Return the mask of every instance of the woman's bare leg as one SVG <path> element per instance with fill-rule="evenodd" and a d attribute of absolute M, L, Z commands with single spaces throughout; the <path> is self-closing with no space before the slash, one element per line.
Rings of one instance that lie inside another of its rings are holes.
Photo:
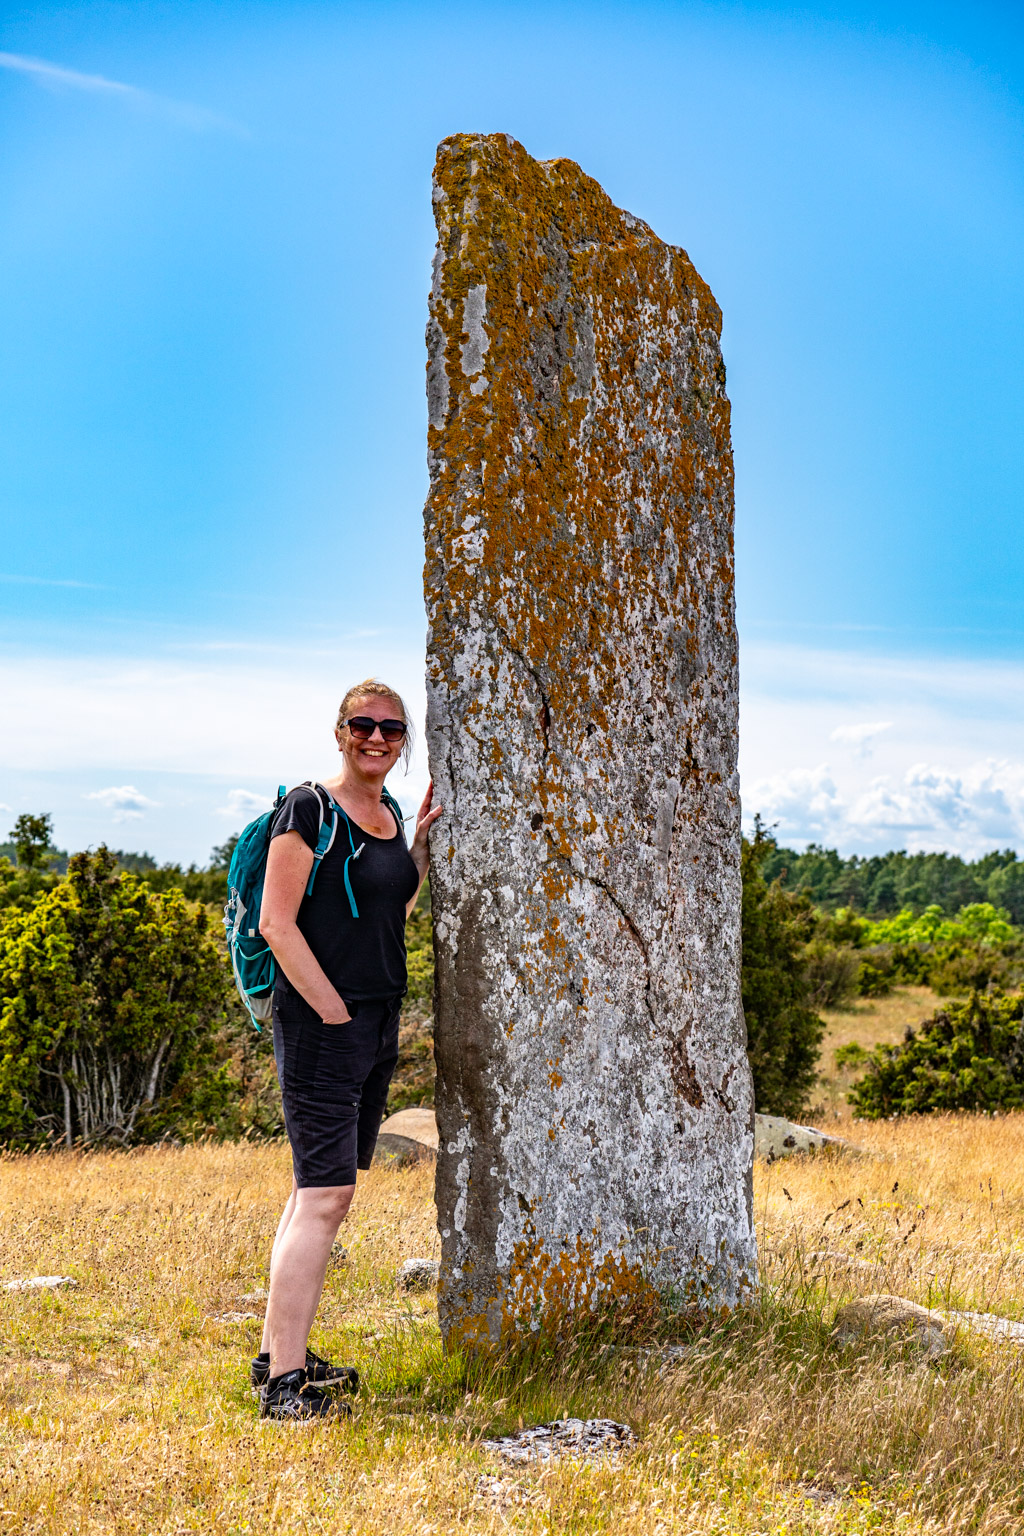
<path fill-rule="evenodd" d="M 291 1220 L 295 1207 L 297 1191 L 297 1185 L 293 1176 L 292 1188 L 281 1217 L 275 1235 L 270 1266 L 271 1286 L 274 1270 L 274 1264 L 279 1246 Z M 265 1353 L 269 1351 L 269 1326 L 267 1317 L 265 1317 L 260 1349 Z"/>
<path fill-rule="evenodd" d="M 270 1377 L 276 1377 L 305 1365 L 307 1341 L 322 1291 L 327 1264 L 337 1231 L 349 1208 L 356 1185 L 294 1190 L 292 1198 L 294 1205 L 286 1223 L 284 1215 L 274 1245 L 263 1345 L 270 1355 Z"/>

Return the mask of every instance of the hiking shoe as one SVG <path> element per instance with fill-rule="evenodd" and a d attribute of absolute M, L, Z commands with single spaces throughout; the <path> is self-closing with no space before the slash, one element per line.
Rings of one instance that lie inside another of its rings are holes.
<path fill-rule="evenodd" d="M 351 1416 L 352 1410 L 350 1404 L 337 1398 L 331 1391 L 307 1383 L 305 1370 L 300 1368 L 271 1379 L 260 1391 L 260 1417 L 283 1422 L 300 1421 Z"/>
<path fill-rule="evenodd" d="M 319 1387 L 339 1389 L 353 1394 L 358 1391 L 359 1381 L 358 1371 L 354 1367 L 334 1365 L 307 1349 L 305 1371 L 307 1383 Z M 251 1381 L 254 1388 L 263 1388 L 269 1380 L 270 1367 L 269 1354 L 261 1353 L 251 1361 Z"/>

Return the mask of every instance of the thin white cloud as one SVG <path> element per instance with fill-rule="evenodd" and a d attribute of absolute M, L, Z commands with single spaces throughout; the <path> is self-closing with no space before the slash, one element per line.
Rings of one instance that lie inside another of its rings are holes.
<path fill-rule="evenodd" d="M 227 804 L 216 809 L 216 815 L 231 818 L 234 822 L 244 825 L 270 808 L 274 798 L 240 788 L 229 790 L 226 798 Z"/>
<path fill-rule="evenodd" d="M 0 783 L 16 804 L 50 808 L 60 828 L 61 846 L 83 846 L 96 836 L 80 796 L 86 784 L 145 788 L 162 810 L 145 822 L 162 858 L 204 859 L 209 844 L 238 829 L 269 804 L 279 784 L 332 776 L 338 763 L 333 727 L 339 700 L 351 681 L 371 674 L 384 677 L 401 691 L 420 726 L 425 706 L 423 651 L 415 641 L 369 642 L 344 638 L 330 652 L 278 644 L 276 655 L 109 656 L 0 654 Z M 946 849 L 972 857 L 998 846 L 1024 847 L 1024 719 L 1014 703 L 1024 692 L 1024 665 L 999 662 L 939 661 L 747 646 L 742 657 L 741 786 L 746 822 L 759 811 L 792 847 L 812 840 L 864 855 L 898 847 Z M 414 811 L 427 785 L 427 762 L 421 729 L 409 778 L 396 769 L 392 786 L 406 812 Z M 873 738 L 871 771 L 850 747 L 829 740 L 838 723 L 893 723 Z"/>
<path fill-rule="evenodd" d="M 0 68 L 26 75 L 42 86 L 54 90 L 68 89 L 118 98 L 138 108 L 155 112 L 194 131 L 218 130 L 240 136 L 247 136 L 247 130 L 223 116 L 193 104 L 172 99 L 123 82 L 112 80 L 106 77 L 82 72 L 45 60 L 8 52 L 0 52 Z"/>
<path fill-rule="evenodd" d="M 158 803 L 150 799 L 131 785 L 117 787 L 113 786 L 97 791 L 86 793 L 83 798 L 97 801 L 113 814 L 113 820 L 118 823 L 142 819 L 145 811 L 156 807 Z"/>
<path fill-rule="evenodd" d="M 858 757 L 865 758 L 871 755 L 872 744 L 878 736 L 891 729 L 892 721 L 877 721 L 847 724 L 839 726 L 832 731 L 829 740 L 850 747 Z"/>
<path fill-rule="evenodd" d="M 94 590 L 109 590 L 96 584 L 68 579 L 59 579 L 4 573 L 0 573 L 0 583 L 40 586 L 53 586 L 63 588 L 76 588 Z"/>

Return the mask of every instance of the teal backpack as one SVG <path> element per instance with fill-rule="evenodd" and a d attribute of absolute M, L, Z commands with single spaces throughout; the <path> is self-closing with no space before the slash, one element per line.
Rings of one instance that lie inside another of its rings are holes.
<path fill-rule="evenodd" d="M 224 925 L 236 986 L 257 1031 L 272 1018 L 272 999 L 278 968 L 271 950 L 260 934 L 260 913 L 272 823 L 286 796 L 285 786 L 280 785 L 273 808 L 259 816 L 241 832 L 233 852 L 228 875 L 228 900 L 225 908 Z M 366 844 L 356 847 L 350 818 L 322 785 L 309 780 L 300 786 L 314 794 L 319 804 L 321 823 L 305 895 L 310 897 L 322 859 L 334 844 L 340 818 L 344 819 L 351 848 L 343 867 L 344 884 L 353 918 L 359 917 L 349 871 L 350 864 L 358 859 Z M 381 796 L 403 830 L 402 810 L 385 788 Z"/>

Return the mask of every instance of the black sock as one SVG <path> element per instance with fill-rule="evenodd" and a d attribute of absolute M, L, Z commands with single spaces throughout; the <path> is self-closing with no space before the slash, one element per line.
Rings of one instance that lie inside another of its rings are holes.
<path fill-rule="evenodd" d="M 270 1356 L 268 1351 L 260 1351 L 256 1357 L 259 1360 L 269 1362 Z"/>

